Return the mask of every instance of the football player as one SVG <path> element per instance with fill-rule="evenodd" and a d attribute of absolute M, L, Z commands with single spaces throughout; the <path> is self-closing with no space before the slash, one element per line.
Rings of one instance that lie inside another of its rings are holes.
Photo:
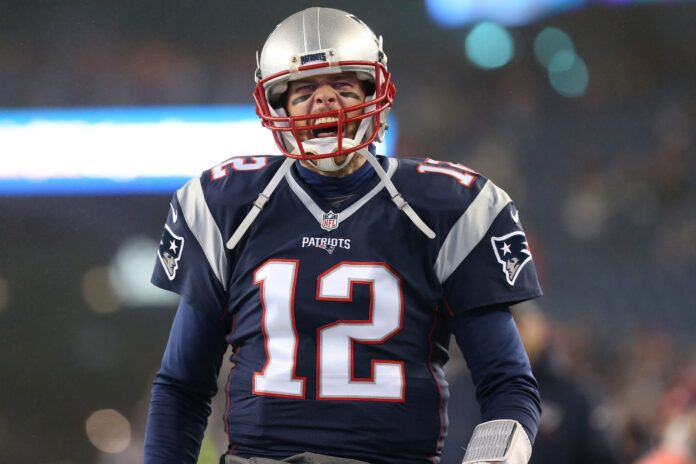
<path fill-rule="evenodd" d="M 182 295 L 160 369 L 154 382 L 146 434 L 145 463 L 195 463 L 206 425 L 223 355 L 230 344 L 234 368 L 228 373 L 224 422 L 230 445 L 220 463 L 262 462 L 407 464 L 437 463 L 447 431 L 448 386 L 443 371 L 451 335 L 455 336 L 472 372 L 483 419 L 466 447 L 464 463 L 528 463 L 540 413 L 538 389 L 508 306 L 541 295 L 529 248 L 515 207 L 508 195 L 487 178 L 463 165 L 427 159 L 388 158 L 375 155 L 374 143 L 382 140 L 395 92 L 381 38 L 356 16 L 333 8 L 309 8 L 284 19 L 269 36 L 257 60 L 255 98 L 257 113 L 285 156 L 234 157 L 192 179 L 173 196 L 152 280 L 154 284 Z"/>

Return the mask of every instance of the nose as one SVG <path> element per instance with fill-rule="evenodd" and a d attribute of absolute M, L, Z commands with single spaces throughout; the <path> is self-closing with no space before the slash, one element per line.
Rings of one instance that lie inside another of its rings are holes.
<path fill-rule="evenodd" d="M 314 104 L 319 107 L 327 107 L 329 108 L 334 105 L 337 101 L 337 95 L 335 89 L 331 85 L 325 84 L 316 88 L 313 98 Z"/>

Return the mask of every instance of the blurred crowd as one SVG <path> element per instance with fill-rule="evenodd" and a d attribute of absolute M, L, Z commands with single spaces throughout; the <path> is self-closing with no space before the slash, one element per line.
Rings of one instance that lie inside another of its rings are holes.
<path fill-rule="evenodd" d="M 617 343 L 600 337 L 587 328 L 582 329 L 553 319 L 537 305 L 531 304 L 515 308 L 515 316 L 542 392 L 543 413 L 537 443 L 537 454 L 532 463 L 568 462 L 663 464 L 671 463 L 690 464 L 696 462 L 696 429 L 693 422 L 696 417 L 696 357 L 680 349 L 668 334 L 657 331 L 636 332 Z"/>
<path fill-rule="evenodd" d="M 696 184 L 691 177 L 696 171 L 696 53 L 695 5 L 654 6 L 630 9 L 594 9 L 552 18 L 514 31 L 518 51 L 512 63 L 497 71 L 480 71 L 467 62 L 460 49 L 464 31 L 439 31 L 414 4 L 387 18 L 371 2 L 356 2 L 355 12 L 383 33 L 398 91 L 394 111 L 399 126 L 398 153 L 403 156 L 425 156 L 462 163 L 489 176 L 516 200 L 533 248 L 546 294 L 537 307 L 519 318 L 526 344 L 537 344 L 539 368 L 573 385 L 588 417 L 583 426 L 577 425 L 578 451 L 561 457 L 538 452 L 535 463 L 581 463 L 696 464 L 696 360 L 693 336 L 696 326 L 696 308 L 692 287 L 696 273 Z M 185 6 L 174 17 L 151 6 L 145 18 L 134 2 L 125 2 L 118 16 L 92 2 L 77 2 L 70 8 L 45 1 L 33 20 L 27 8 L 7 3 L 25 15 L 0 17 L 0 107 L 22 107 L 250 103 L 255 50 L 274 19 L 266 15 L 248 19 L 217 1 L 203 19 L 215 26 L 206 30 L 199 7 Z M 589 67 L 590 83 L 585 96 L 568 99 L 554 92 L 530 50 L 535 35 L 548 23 L 567 31 Z M 578 416 L 547 401 L 539 440 L 570 439 L 569 434 L 553 432 L 568 418 Z M 454 359 L 450 369 L 455 400 L 468 381 L 460 360 Z M 453 416 L 453 437 L 465 435 L 468 428 Z M 411 20 L 421 25 L 423 40 L 407 33 Z M 605 445 L 607 452 L 601 459 L 586 452 Z M 118 463 L 118 455 L 105 455 L 102 462 Z M 225 13 L 233 26 L 222 27 Z M 452 413 L 466 411 L 453 404 Z M 149 385 L 142 379 L 143 397 Z M 291 11 L 286 6 L 276 19 Z"/>

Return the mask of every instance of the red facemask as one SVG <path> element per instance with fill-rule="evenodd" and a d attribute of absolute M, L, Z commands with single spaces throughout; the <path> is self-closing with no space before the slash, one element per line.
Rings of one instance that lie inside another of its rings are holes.
<path fill-rule="evenodd" d="M 351 71 L 356 67 L 368 68 L 370 73 L 375 76 L 374 83 L 375 89 L 374 98 L 359 104 L 344 108 L 320 113 L 296 116 L 276 116 L 268 101 L 267 90 L 272 86 L 287 80 L 287 76 L 297 74 L 288 70 L 271 75 L 258 82 L 253 93 L 257 114 L 261 119 L 263 126 L 271 130 L 275 141 L 280 150 L 285 156 L 302 160 L 308 160 L 335 157 L 352 153 L 365 148 L 375 141 L 386 122 L 382 112 L 391 107 L 396 90 L 391 80 L 391 75 L 383 64 L 369 61 L 345 61 L 336 63 L 340 67 L 346 67 Z M 329 127 L 337 125 L 337 146 L 335 150 L 325 153 L 307 153 L 300 136 L 300 131 L 311 131 Z M 357 144 L 343 144 L 344 125 L 356 121 L 360 122 L 373 117 L 372 131 L 363 136 L 361 140 L 356 140 Z M 319 63 L 299 67 L 297 73 L 329 67 L 330 63 Z M 311 121 L 326 117 L 338 118 L 337 122 L 311 124 Z M 286 145 L 283 137 L 290 137 L 299 152 L 293 152 Z M 361 109 L 364 113 L 351 117 L 346 115 Z M 300 123 L 308 125 L 297 125 Z"/>

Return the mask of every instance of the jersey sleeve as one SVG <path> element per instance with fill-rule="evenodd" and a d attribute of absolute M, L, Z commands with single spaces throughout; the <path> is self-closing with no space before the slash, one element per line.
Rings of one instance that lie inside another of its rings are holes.
<path fill-rule="evenodd" d="M 199 178 L 194 178 L 177 192 L 171 200 L 169 213 L 161 235 L 157 257 L 151 280 L 154 285 L 177 293 L 194 307 L 213 312 L 217 316 L 221 316 L 226 300 L 227 258 L 222 236 L 205 200 L 205 196 Z"/>
<path fill-rule="evenodd" d="M 476 198 L 466 209 L 450 230 L 439 253 L 436 264 L 438 276 L 443 285 L 445 300 L 451 311 L 457 313 L 477 308 L 505 303 L 510 305 L 542 295 L 535 266 L 527 239 L 520 222 L 519 213 L 507 193 L 488 180 Z"/>

